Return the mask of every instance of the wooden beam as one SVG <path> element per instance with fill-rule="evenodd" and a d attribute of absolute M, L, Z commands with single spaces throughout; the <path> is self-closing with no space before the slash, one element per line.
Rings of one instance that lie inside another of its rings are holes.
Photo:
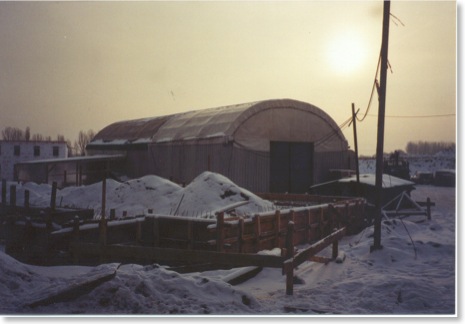
<path fill-rule="evenodd" d="M 79 255 L 104 255 L 105 257 L 128 258 L 134 258 L 154 261 L 180 261 L 188 263 L 191 262 L 207 262 L 219 264 L 230 265 L 239 267 L 244 266 L 255 266 L 277 268 L 282 268 L 285 259 L 280 256 L 254 254 L 234 253 L 223 253 L 212 251 L 188 250 L 182 249 L 162 248 L 142 246 L 114 245 L 105 245 L 86 243 L 70 242 L 70 250 Z"/>

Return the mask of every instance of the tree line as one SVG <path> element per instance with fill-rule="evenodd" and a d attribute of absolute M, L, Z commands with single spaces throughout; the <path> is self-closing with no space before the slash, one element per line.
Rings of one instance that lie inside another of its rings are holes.
<path fill-rule="evenodd" d="M 408 142 L 406 146 L 406 153 L 414 155 L 433 155 L 441 151 L 450 150 L 456 151 L 456 144 L 452 142 L 434 142 L 420 141 L 415 142 Z"/>
<path fill-rule="evenodd" d="M 41 134 L 37 133 L 31 134 L 30 127 L 26 127 L 25 131 L 16 127 L 5 127 L 1 133 L 2 139 L 5 141 L 51 141 L 55 140 L 61 142 L 65 142 L 68 148 L 68 156 L 85 156 L 85 148 L 88 143 L 92 140 L 96 133 L 92 130 L 85 131 L 81 130 L 78 134 L 77 139 L 72 143 L 70 139 L 66 139 L 64 135 L 58 134 L 54 140 L 51 136 L 45 136 Z"/>

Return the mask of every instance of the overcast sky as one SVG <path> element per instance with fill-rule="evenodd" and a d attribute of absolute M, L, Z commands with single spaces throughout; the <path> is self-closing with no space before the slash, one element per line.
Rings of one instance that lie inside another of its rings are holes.
<path fill-rule="evenodd" d="M 362 117 L 366 110 L 375 75 L 381 43 L 383 1 L 303 1 L 157 2 L 0 2 L 0 128 L 11 126 L 54 137 L 59 133 L 74 141 L 80 130 L 99 130 L 113 122 L 268 99 L 289 98 L 310 103 L 326 111 L 339 125 L 351 116 L 351 103 L 355 103 Z M 404 149 L 408 141 L 456 141 L 456 3 L 452 1 L 395 1 L 390 5 L 392 14 L 389 47 L 389 60 L 391 67 L 387 83 L 385 150 Z M 375 154 L 378 101 L 376 96 L 365 120 L 357 124 L 360 154 Z M 353 148 L 353 129 L 345 128 L 343 132 Z"/>

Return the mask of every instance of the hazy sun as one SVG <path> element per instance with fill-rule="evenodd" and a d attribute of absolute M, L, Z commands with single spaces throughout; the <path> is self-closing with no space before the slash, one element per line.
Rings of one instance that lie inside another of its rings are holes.
<path fill-rule="evenodd" d="M 347 31 L 336 34 L 332 39 L 329 40 L 327 53 L 327 57 L 330 67 L 337 72 L 343 74 L 347 74 L 355 72 L 364 64 L 366 49 L 360 35 Z"/>

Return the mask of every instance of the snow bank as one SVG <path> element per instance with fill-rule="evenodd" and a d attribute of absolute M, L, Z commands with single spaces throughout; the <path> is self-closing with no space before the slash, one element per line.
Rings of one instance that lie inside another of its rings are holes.
<path fill-rule="evenodd" d="M 96 267 L 78 267 L 74 266 L 44 267 L 29 266 L 18 262 L 0 251 L 0 314 L 56 314 L 159 314 L 193 315 L 216 314 L 250 314 L 256 311 L 259 305 L 253 296 L 237 289 L 219 279 L 211 279 L 197 275 L 184 276 L 155 265 L 143 266 L 130 264 L 120 266 L 117 270 L 114 278 L 102 283 L 91 291 L 47 305 L 33 307 L 29 305 L 45 295 L 52 295 L 72 286 L 77 286 L 90 276 L 116 270 L 116 264 L 106 264 Z"/>

